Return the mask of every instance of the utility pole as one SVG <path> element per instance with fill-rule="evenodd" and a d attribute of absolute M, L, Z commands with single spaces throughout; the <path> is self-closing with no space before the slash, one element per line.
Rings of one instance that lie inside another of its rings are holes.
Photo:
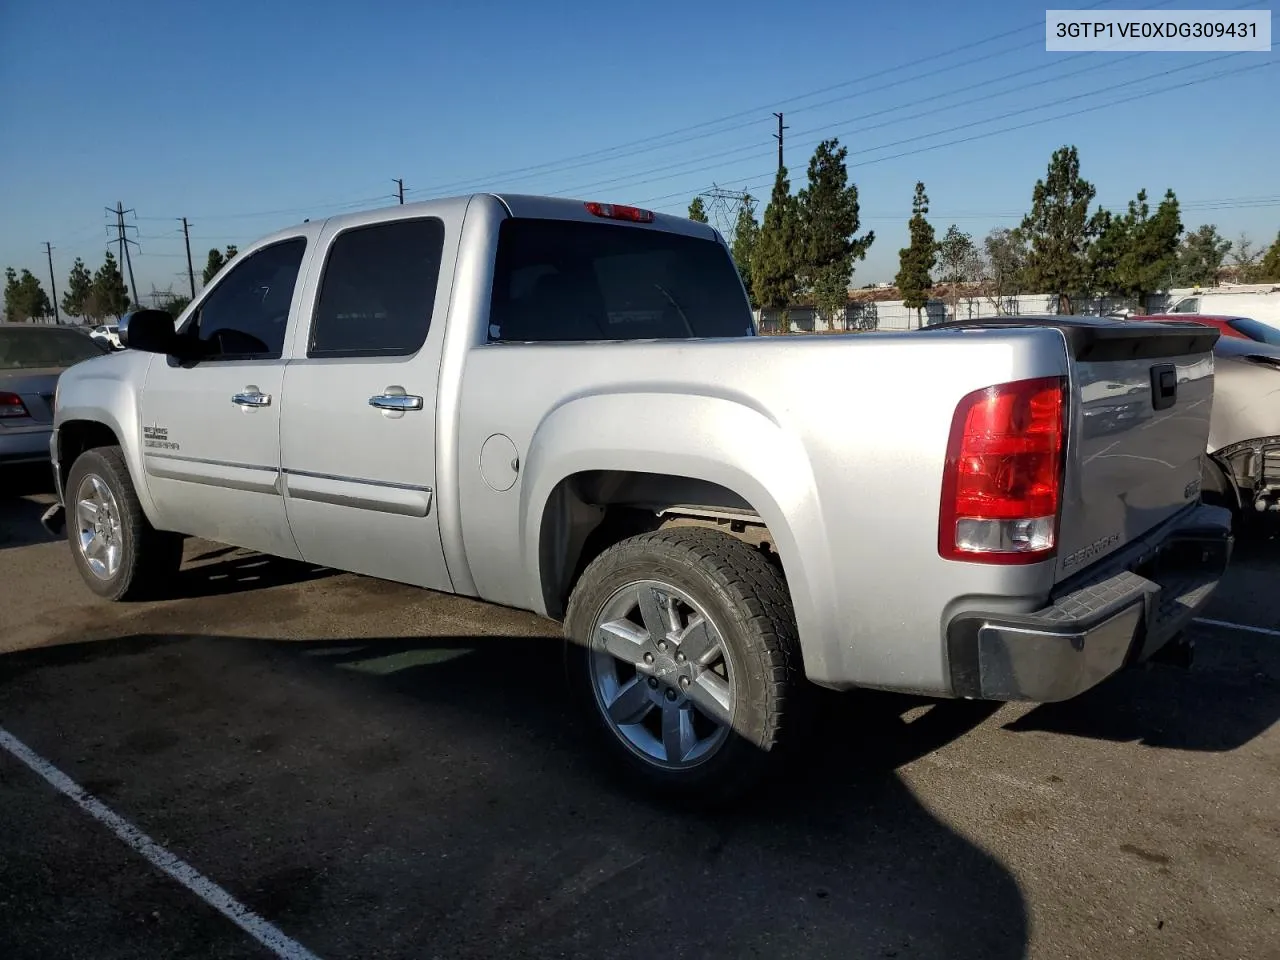
<path fill-rule="evenodd" d="M 784 114 L 780 112 L 776 112 L 772 114 L 777 118 L 778 128 L 778 132 L 773 135 L 778 144 L 778 170 L 780 171 L 784 165 L 784 131 L 790 127 L 785 125 L 783 121 Z"/>
<path fill-rule="evenodd" d="M 183 228 L 185 245 L 191 298 L 194 299 L 195 295 L 194 276 L 190 245 L 189 230 L 189 226 L 186 216 L 181 218 Z"/>
<path fill-rule="evenodd" d="M 60 318 L 58 302 L 58 298 L 56 290 L 56 281 L 53 268 L 51 252 L 52 248 L 50 242 L 46 241 L 45 243 L 49 266 L 52 296 L 52 300 L 56 324 L 60 324 Z"/>
<path fill-rule="evenodd" d="M 399 204 L 404 205 L 404 182 L 403 178 L 393 178 L 393 182 L 397 183 L 398 187 L 398 198 Z"/>

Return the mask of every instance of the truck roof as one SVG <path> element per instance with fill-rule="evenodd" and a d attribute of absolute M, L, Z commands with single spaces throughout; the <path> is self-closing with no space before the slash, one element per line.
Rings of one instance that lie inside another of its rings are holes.
<path fill-rule="evenodd" d="M 513 217 L 619 223 L 643 229 L 655 229 L 714 240 L 720 239 L 719 233 L 711 226 L 676 215 L 653 212 L 652 223 L 632 223 L 627 221 L 603 219 L 589 212 L 586 201 L 569 198 L 510 193 L 475 193 L 379 207 L 339 214 L 283 228 L 262 239 L 289 236 L 321 224 L 330 224 L 337 227 L 352 226 L 379 221 L 393 214 L 398 218 L 402 216 L 461 215 L 474 196 L 488 196 L 497 199 Z"/>

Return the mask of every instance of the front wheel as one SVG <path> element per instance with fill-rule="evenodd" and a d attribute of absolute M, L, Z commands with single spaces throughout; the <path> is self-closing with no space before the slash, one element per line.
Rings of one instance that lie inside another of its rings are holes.
<path fill-rule="evenodd" d="M 669 799 L 700 804 L 727 801 L 766 773 L 785 737 L 797 733 L 801 703 L 806 694 L 793 611 L 784 579 L 760 552 L 721 532 L 698 528 L 677 528 L 631 537 L 605 551 L 588 566 L 574 589 L 565 621 L 567 665 L 572 691 L 604 746 L 630 780 Z"/>
<path fill-rule="evenodd" d="M 137 599 L 162 595 L 181 565 L 182 537 L 153 528 L 142 510 L 120 448 L 109 446 L 87 449 L 73 463 L 66 482 L 66 532 L 76 566 L 87 585 L 100 596 L 113 601 Z"/>

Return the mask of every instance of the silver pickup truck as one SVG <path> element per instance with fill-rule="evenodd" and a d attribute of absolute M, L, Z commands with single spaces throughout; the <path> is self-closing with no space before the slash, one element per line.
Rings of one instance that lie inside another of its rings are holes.
<path fill-rule="evenodd" d="M 1194 327 L 1104 325 L 1066 318 L 1061 323 L 808 338 L 756 336 L 746 295 L 722 238 L 709 226 L 632 207 L 526 196 L 484 194 L 335 217 L 281 231 L 246 248 L 179 317 L 141 310 L 119 327 L 128 350 L 76 365 L 59 382 L 52 449 L 61 503 L 45 521 L 66 530 L 75 562 L 90 588 L 109 600 L 161 595 L 180 563 L 183 534 L 534 611 L 563 622 L 568 680 L 610 755 L 640 783 L 679 798 L 720 798 L 740 790 L 805 729 L 809 684 L 840 690 L 865 687 L 949 697 L 1049 701 L 1072 697 L 1171 641 L 1214 589 L 1232 549 L 1228 512 L 1200 503 L 1200 475 L 1213 397 L 1213 330 Z"/>

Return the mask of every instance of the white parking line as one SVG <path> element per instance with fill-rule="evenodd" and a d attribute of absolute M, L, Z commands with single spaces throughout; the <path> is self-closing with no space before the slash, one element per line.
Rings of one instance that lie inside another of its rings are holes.
<path fill-rule="evenodd" d="M 91 816 L 106 826 L 121 840 L 156 867 L 184 886 L 206 903 L 225 916 L 282 960 L 320 960 L 317 956 L 232 897 L 229 893 L 179 858 L 154 842 L 151 838 L 112 811 L 59 770 L 0 727 L 0 745 Z"/>
<path fill-rule="evenodd" d="M 1231 622 L 1205 618 L 1195 618 L 1193 622 L 1200 624 L 1253 633 L 1267 636 L 1280 637 L 1280 630 L 1240 624 Z"/>

